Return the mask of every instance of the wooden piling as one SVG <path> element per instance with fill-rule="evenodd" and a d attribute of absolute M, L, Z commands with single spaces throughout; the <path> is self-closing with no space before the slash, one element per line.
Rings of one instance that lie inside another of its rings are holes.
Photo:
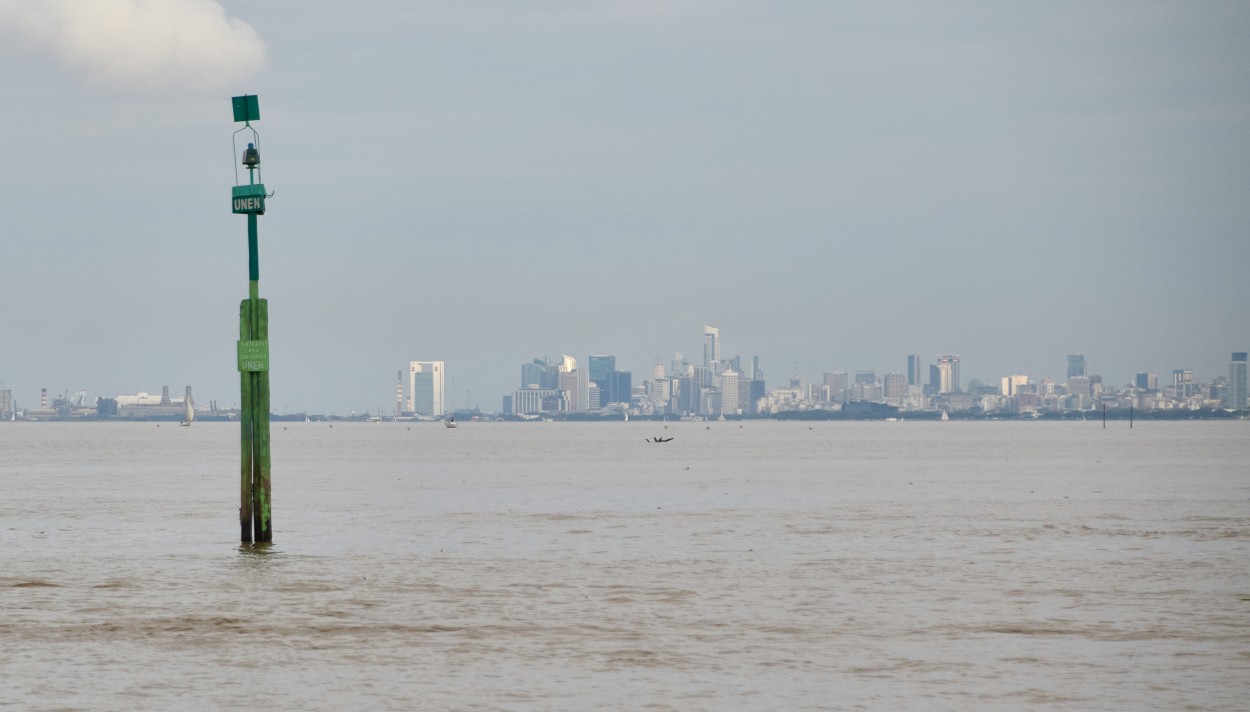
<path fill-rule="evenodd" d="M 252 488 L 253 492 L 253 525 L 255 542 L 272 543 L 272 522 L 270 500 L 271 489 L 270 476 L 271 469 L 270 450 L 270 395 L 269 372 L 265 370 L 251 374 L 254 378 L 253 387 L 253 456 L 254 460 Z M 255 336 L 257 340 L 268 341 L 268 318 L 267 299 L 256 299 Z"/>
<path fill-rule="evenodd" d="M 270 432 L 270 418 L 269 374 L 267 370 L 241 371 L 241 449 L 240 516 L 241 540 L 245 543 L 272 543 Z M 240 310 L 240 340 L 253 342 L 267 342 L 268 330 L 267 300 L 251 297 L 241 303 Z"/>
<path fill-rule="evenodd" d="M 251 403 L 252 399 L 252 376 L 250 372 L 242 371 L 240 375 L 241 389 L 241 406 L 240 410 L 241 434 L 240 506 L 239 511 L 241 531 L 241 542 L 246 543 L 253 543 L 253 432 Z M 242 301 L 240 308 L 240 340 L 250 340 L 253 330 L 253 308 L 255 300 L 247 299 Z"/>

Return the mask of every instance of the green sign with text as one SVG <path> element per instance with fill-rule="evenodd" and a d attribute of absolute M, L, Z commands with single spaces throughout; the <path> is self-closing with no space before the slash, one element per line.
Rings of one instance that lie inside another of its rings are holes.
<path fill-rule="evenodd" d="M 236 186 L 232 188 L 232 213 L 237 214 L 254 214 L 263 215 L 265 211 L 265 190 L 263 184 Z"/>
<path fill-rule="evenodd" d="M 269 345 L 267 340 L 239 340 L 237 343 L 238 367 L 239 372 L 267 372 L 269 368 Z"/>

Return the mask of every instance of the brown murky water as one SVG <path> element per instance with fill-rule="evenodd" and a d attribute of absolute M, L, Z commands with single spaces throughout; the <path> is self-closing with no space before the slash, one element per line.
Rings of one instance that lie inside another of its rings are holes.
<path fill-rule="evenodd" d="M 257 551 L 237 545 L 237 425 L 0 424 L 0 708 L 30 710 L 274 709 L 587 710 L 1020 710 L 1246 710 L 1250 699 L 1250 427 L 1248 423 L 1045 423 L 751 423 L 507 424 L 274 424 L 275 546 Z M 662 433 L 676 439 L 660 445 L 644 440 Z"/>

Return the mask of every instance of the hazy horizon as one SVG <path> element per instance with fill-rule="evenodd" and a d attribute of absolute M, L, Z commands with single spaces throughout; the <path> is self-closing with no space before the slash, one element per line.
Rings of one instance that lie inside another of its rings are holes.
<path fill-rule="evenodd" d="M 1062 377 L 1067 353 L 1085 353 L 1088 370 L 1119 386 L 1138 372 L 1190 368 L 1201 381 L 1226 374 L 1230 352 L 1250 350 L 1250 200 L 1250 6 L 1243 3 L 775 3 L 645 0 L 579 3 L 290 3 L 195 0 L 24 3 L 0 0 L 0 38 L 14 169 L 5 178 L 0 379 L 22 406 L 37 402 L 40 387 L 103 396 L 193 386 L 198 401 L 237 402 L 237 303 L 247 296 L 246 219 L 229 214 L 231 96 L 258 94 L 264 183 L 275 195 L 260 222 L 262 296 L 270 300 L 274 410 L 342 413 L 394 407 L 395 374 L 414 360 L 445 360 L 449 406 L 494 409 L 519 383 L 520 365 L 541 356 L 609 354 L 640 383 L 656 358 L 701 360 L 703 323 L 721 328 L 724 358 L 759 356 L 770 385 L 831 371 L 904 370 L 908 355 L 960 354 L 963 383 L 1015 374 Z"/>

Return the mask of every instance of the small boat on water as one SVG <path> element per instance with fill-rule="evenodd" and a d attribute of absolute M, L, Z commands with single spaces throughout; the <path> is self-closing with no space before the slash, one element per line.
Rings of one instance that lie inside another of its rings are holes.
<path fill-rule="evenodd" d="M 452 429 L 458 427 L 454 415 L 450 415 L 444 422 L 446 428 Z"/>

